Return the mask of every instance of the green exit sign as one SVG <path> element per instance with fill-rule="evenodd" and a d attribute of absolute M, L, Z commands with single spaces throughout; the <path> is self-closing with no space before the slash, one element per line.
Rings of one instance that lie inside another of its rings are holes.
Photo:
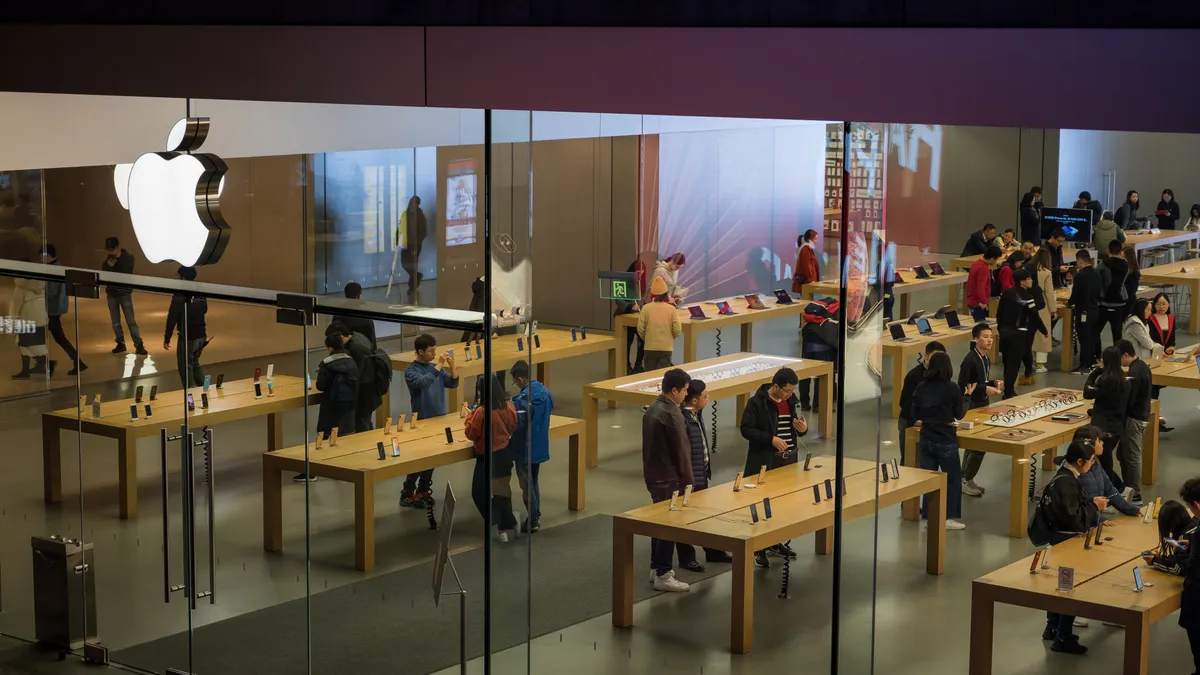
<path fill-rule="evenodd" d="M 636 274 L 627 272 L 615 272 L 603 271 L 598 274 L 600 286 L 600 295 L 602 299 L 611 300 L 636 302 L 640 300 L 636 282 Z"/>

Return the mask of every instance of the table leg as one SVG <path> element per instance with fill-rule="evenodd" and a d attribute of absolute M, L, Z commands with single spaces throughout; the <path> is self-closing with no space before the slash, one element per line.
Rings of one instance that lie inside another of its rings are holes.
<path fill-rule="evenodd" d="M 1196 304 L 1200 298 L 1200 280 L 1194 280 L 1189 285 L 1189 292 L 1190 294 L 1189 301 L 1191 308 L 1189 326 L 1189 332 L 1193 335 L 1200 334 L 1200 308 Z"/>
<path fill-rule="evenodd" d="M 753 642 L 753 578 L 752 549 L 748 542 L 742 542 L 741 548 L 732 552 L 733 558 L 731 612 L 731 651 L 744 654 L 752 652 Z"/>
<path fill-rule="evenodd" d="M 948 287 L 948 300 L 947 304 L 952 308 L 957 307 L 958 303 L 958 295 L 959 285 L 952 285 Z"/>
<path fill-rule="evenodd" d="M 375 428 L 379 429 L 383 429 L 386 425 L 387 418 L 391 415 L 391 408 L 390 391 L 383 396 L 381 404 L 376 410 L 375 419 Z"/>
<path fill-rule="evenodd" d="M 974 582 L 972 589 L 970 638 L 969 675 L 992 675 L 992 658 L 994 623 L 994 602 L 990 597 L 986 597 L 986 592 L 979 582 Z"/>
<path fill-rule="evenodd" d="M 136 439 L 131 430 L 127 430 L 118 440 L 119 503 L 119 514 L 121 519 L 129 519 L 136 518 L 138 509 Z"/>
<path fill-rule="evenodd" d="M 48 503 L 58 503 L 62 501 L 61 465 L 61 450 L 60 427 L 49 415 L 43 415 L 42 421 L 43 468 L 44 488 L 44 500 Z"/>
<path fill-rule="evenodd" d="M 820 399 L 823 403 L 819 410 L 818 427 L 820 438 L 830 438 L 833 432 L 834 420 L 834 377 L 831 371 L 828 375 L 819 376 L 817 385 L 820 389 Z"/>
<path fill-rule="evenodd" d="M 453 388 L 447 390 L 448 402 L 448 412 L 453 413 L 460 410 L 461 408 L 463 398 L 462 391 L 462 382 L 460 379 L 460 386 Z"/>
<path fill-rule="evenodd" d="M 902 357 L 892 357 L 892 376 L 891 380 L 892 398 L 892 409 L 891 418 L 897 418 L 900 414 L 900 396 L 902 391 L 905 374 L 906 360 Z"/>
<path fill-rule="evenodd" d="M 684 364 L 692 363 L 697 360 L 696 332 L 692 323 L 684 324 L 684 353 L 683 360 Z"/>
<path fill-rule="evenodd" d="M 584 509 L 586 497 L 586 458 L 580 444 L 580 435 L 577 433 L 570 436 L 568 440 L 569 446 L 569 469 L 568 504 L 570 510 L 579 511 Z"/>
<path fill-rule="evenodd" d="M 1151 414 L 1147 424 L 1143 443 L 1142 470 L 1142 483 L 1146 485 L 1154 485 L 1157 480 L 1157 455 L 1159 440 L 1160 401 L 1153 400 Z"/>
<path fill-rule="evenodd" d="M 740 333 L 741 347 L 741 351 L 746 352 L 753 352 L 753 322 L 748 322 L 741 325 Z"/>
<path fill-rule="evenodd" d="M 617 370 L 617 358 L 616 351 L 612 349 L 607 351 L 608 357 L 608 369 L 609 379 L 613 379 L 619 377 L 620 375 Z M 618 401 L 614 400 L 608 400 L 608 409 L 616 409 L 618 406 Z"/>
<path fill-rule="evenodd" d="M 1125 629 L 1125 639 L 1123 675 L 1145 675 L 1148 671 L 1148 641 L 1151 622 L 1145 620 L 1144 616 L 1139 614 L 1137 619 L 1126 624 Z"/>
<path fill-rule="evenodd" d="M 264 550 L 274 552 L 282 550 L 282 476 L 281 472 L 268 457 L 264 457 L 263 464 L 263 542 Z"/>
<path fill-rule="evenodd" d="M 903 460 L 903 466 L 910 468 L 915 468 L 919 466 L 916 447 L 919 439 L 920 427 L 911 427 L 906 430 L 905 445 L 906 450 Z M 920 508 L 921 498 L 918 496 L 902 502 L 902 519 L 909 521 L 918 521 L 920 517 Z"/>
<path fill-rule="evenodd" d="M 364 473 L 355 484 L 355 565 L 357 570 L 366 571 L 373 569 L 375 565 L 374 518 L 374 492 L 375 486 L 372 478 Z"/>
<path fill-rule="evenodd" d="M 627 331 L 629 327 L 616 323 L 614 332 L 615 348 L 610 357 L 610 377 L 614 378 L 625 375 L 629 369 L 629 346 L 627 342 Z M 620 372 L 614 372 L 615 367 L 619 364 Z M 634 339 L 636 341 L 636 335 Z"/>
<path fill-rule="evenodd" d="M 1058 465 L 1055 464 L 1056 452 L 1056 448 L 1050 448 L 1041 452 L 1042 458 L 1042 470 L 1050 471 L 1051 470 L 1057 470 Z"/>
<path fill-rule="evenodd" d="M 593 395 L 585 392 L 582 402 L 584 415 L 586 439 L 584 443 L 587 456 L 587 466 L 591 468 L 599 467 L 598 452 L 598 399 Z"/>
<path fill-rule="evenodd" d="M 1070 372 L 1073 366 L 1073 362 L 1074 356 L 1073 351 L 1074 347 L 1072 337 L 1072 331 L 1073 313 L 1070 307 L 1060 310 L 1061 314 L 1060 326 L 1062 330 L 1061 337 L 1061 361 L 1060 370 L 1063 372 Z"/>
<path fill-rule="evenodd" d="M 284 435 L 283 412 L 277 413 L 269 413 L 267 416 L 267 432 L 268 430 L 267 448 L 268 452 L 274 452 L 284 448 Z"/>
<path fill-rule="evenodd" d="M 816 531 L 814 538 L 814 552 L 818 555 L 832 555 L 833 551 L 833 526 Z"/>
<path fill-rule="evenodd" d="M 906 293 L 899 296 L 900 312 L 898 318 L 906 318 L 911 315 L 910 309 L 911 295 L 912 294 Z M 897 293 L 893 290 L 893 296 Z"/>
<path fill-rule="evenodd" d="M 547 387 L 550 386 L 548 382 L 548 364 L 545 362 L 538 362 L 536 365 L 537 380 Z"/>
<path fill-rule="evenodd" d="M 1026 538 L 1028 511 L 1028 470 L 1026 458 L 1011 457 L 1010 491 L 1010 538 Z"/>
<path fill-rule="evenodd" d="M 616 518 L 613 523 L 612 562 L 612 624 L 617 627 L 628 627 L 633 625 L 633 607 L 634 603 L 633 582 L 634 573 L 633 534 L 629 532 L 622 519 Z"/>
<path fill-rule="evenodd" d="M 927 516 L 929 523 L 927 534 L 927 574 L 940 575 L 944 573 L 945 543 L 946 503 L 948 486 L 945 473 L 940 473 L 939 478 L 939 489 L 930 496 Z M 952 489 L 960 489 L 956 484 Z"/>

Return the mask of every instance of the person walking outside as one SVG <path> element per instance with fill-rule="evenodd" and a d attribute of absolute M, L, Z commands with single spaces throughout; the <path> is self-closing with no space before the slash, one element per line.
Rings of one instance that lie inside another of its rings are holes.
<path fill-rule="evenodd" d="M 419 196 L 413 195 L 410 199 L 407 207 L 402 216 L 403 220 L 402 225 L 397 231 L 397 244 L 400 248 L 401 265 L 409 276 L 408 285 L 408 303 L 413 304 L 419 304 L 419 287 L 423 277 L 419 270 L 420 256 L 427 233 L 427 220 L 423 211 L 420 207 L 421 201 Z"/>
<path fill-rule="evenodd" d="M 147 355 L 136 320 L 131 290 L 106 286 L 106 296 L 116 344 L 111 353 L 118 354 L 127 352 L 124 334 L 121 323 L 121 314 L 123 314 L 135 347 L 135 354 L 142 356 Z M 106 259 L 102 264 L 101 271 L 125 274 L 134 274 L 134 258 L 129 252 L 121 248 L 118 237 L 108 237 L 105 242 Z"/>
<path fill-rule="evenodd" d="M 48 375 L 47 363 L 46 326 L 48 320 L 45 296 L 47 282 L 31 279 L 16 278 L 13 283 L 14 285 L 9 314 L 32 323 L 35 327 L 33 331 L 17 334 L 15 338 L 19 347 L 22 369 L 11 377 L 15 380 L 25 380 L 35 375 L 44 377 Z"/>
<path fill-rule="evenodd" d="M 73 376 L 87 370 L 87 365 L 80 360 L 77 351 L 65 334 L 62 324 L 62 317 L 67 314 L 70 306 L 70 301 L 67 295 L 65 282 L 47 282 L 46 291 L 47 329 L 55 341 L 73 363 L 73 367 L 67 374 Z M 47 244 L 43 254 L 43 262 L 50 265 L 61 266 L 54 244 Z M 52 377 L 55 367 L 55 361 L 49 360 L 48 369 Z"/>
<path fill-rule="evenodd" d="M 645 411 L 642 421 L 642 445 L 643 477 L 653 503 L 658 504 L 670 500 L 674 493 L 682 494 L 687 486 L 694 483 L 691 462 L 691 453 L 685 422 L 680 405 L 686 397 L 691 378 L 684 370 L 673 367 L 664 374 L 659 397 Z M 682 563 L 690 552 L 694 556 L 694 549 L 689 545 L 651 538 L 651 582 L 655 591 L 681 592 L 689 590 L 689 585 L 676 579 L 672 563 L 674 550 L 678 548 Z"/>

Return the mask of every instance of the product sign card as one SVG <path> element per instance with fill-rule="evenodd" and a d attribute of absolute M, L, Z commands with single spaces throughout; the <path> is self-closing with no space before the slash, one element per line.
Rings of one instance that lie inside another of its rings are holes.
<path fill-rule="evenodd" d="M 1075 573 L 1074 568 L 1068 567 L 1059 567 L 1058 574 L 1058 585 L 1057 590 L 1061 592 L 1072 592 L 1075 584 Z"/>

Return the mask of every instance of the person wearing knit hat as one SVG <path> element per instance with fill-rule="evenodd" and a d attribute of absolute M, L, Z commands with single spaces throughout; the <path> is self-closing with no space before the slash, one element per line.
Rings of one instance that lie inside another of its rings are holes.
<path fill-rule="evenodd" d="M 682 325 L 676 308 L 672 302 L 667 281 L 662 276 L 654 276 L 650 286 L 650 301 L 641 308 L 638 324 L 638 334 L 645 342 L 645 367 L 647 371 L 671 367 L 675 339 L 682 333 Z"/>

